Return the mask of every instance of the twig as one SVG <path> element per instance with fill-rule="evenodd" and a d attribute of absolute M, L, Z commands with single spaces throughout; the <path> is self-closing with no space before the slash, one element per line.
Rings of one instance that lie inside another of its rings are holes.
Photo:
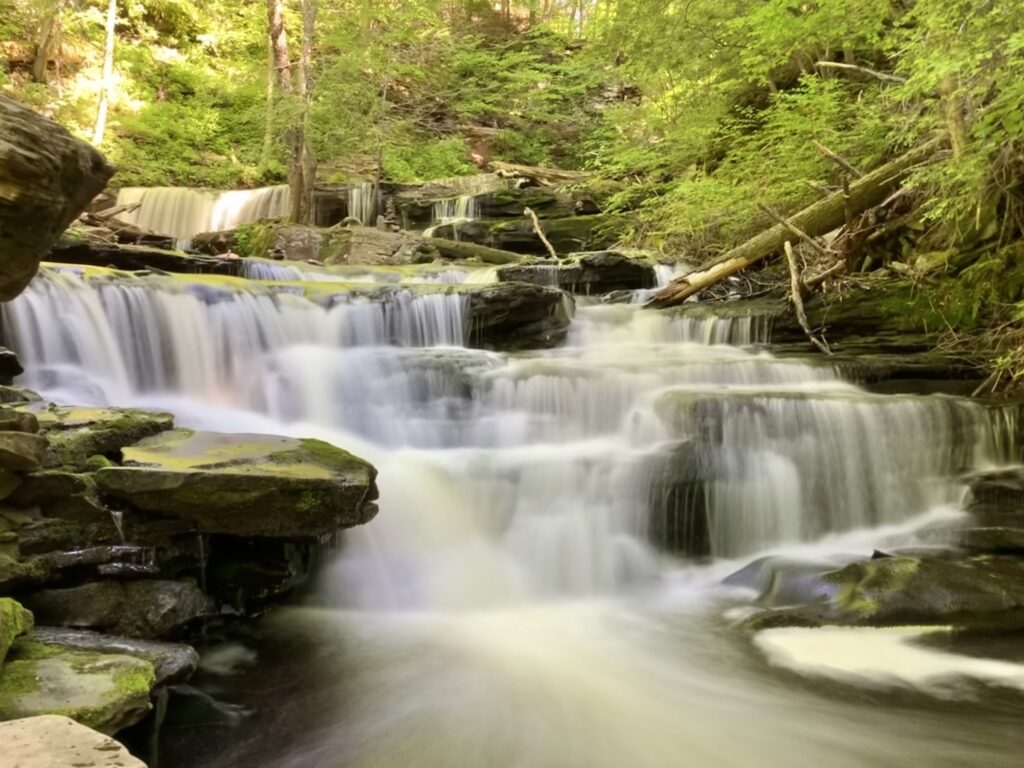
<path fill-rule="evenodd" d="M 787 240 L 784 245 L 785 252 L 789 268 L 790 276 L 791 297 L 798 322 L 812 344 L 825 354 L 833 355 L 827 344 L 812 333 L 806 315 L 802 299 L 800 274 L 795 255 L 791 242 Z"/>
<path fill-rule="evenodd" d="M 548 251 L 552 259 L 558 260 L 558 256 L 556 251 L 546 236 L 544 231 L 536 214 L 530 207 L 524 208 L 524 214 L 529 216 L 532 220 L 534 230 Z"/>
<path fill-rule="evenodd" d="M 817 61 L 814 67 L 838 69 L 863 74 L 877 79 L 884 82 L 902 84 L 907 82 L 905 78 L 856 65 L 846 63 L 827 61 Z"/>
<path fill-rule="evenodd" d="M 839 165 L 857 178 L 862 178 L 865 174 L 850 163 L 850 162 L 838 154 L 823 145 L 816 140 L 812 140 L 812 143 L 819 152 Z"/>
<path fill-rule="evenodd" d="M 765 204 L 758 203 L 758 207 L 775 221 L 783 226 L 795 235 L 811 246 L 813 250 L 821 256 L 828 258 L 832 258 L 833 254 L 826 248 L 819 244 L 816 240 Z"/>
<path fill-rule="evenodd" d="M 823 272 L 811 278 L 803 279 L 803 286 L 808 289 L 815 287 L 829 278 L 834 275 L 840 273 L 846 269 L 847 265 L 845 261 L 840 260 L 827 269 Z"/>

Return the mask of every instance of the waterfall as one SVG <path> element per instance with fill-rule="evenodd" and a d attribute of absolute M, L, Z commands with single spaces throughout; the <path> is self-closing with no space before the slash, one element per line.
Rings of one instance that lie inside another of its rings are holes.
<path fill-rule="evenodd" d="M 370 182 L 362 182 L 350 187 L 348 191 L 349 210 L 349 216 L 357 219 L 365 226 L 374 226 L 376 222 L 376 197 L 374 184 Z"/>
<path fill-rule="evenodd" d="M 478 196 L 471 194 L 465 194 L 457 197 L 438 200 L 433 203 L 433 211 L 432 218 L 434 223 L 423 232 L 425 237 L 434 237 L 440 228 L 475 220 L 479 218 L 479 211 Z M 454 226 L 454 239 L 459 239 L 458 229 Z"/>
<path fill-rule="evenodd" d="M 114 403 L 135 392 L 172 391 L 216 402 L 235 400 L 260 408 L 267 404 L 264 382 L 273 380 L 278 355 L 297 346 L 313 345 L 325 347 L 461 345 L 467 321 L 464 296 L 443 294 L 416 295 L 397 288 L 381 302 L 339 295 L 328 307 L 287 291 L 240 290 L 164 277 L 147 277 L 120 279 L 86 278 L 70 270 L 43 269 L 20 298 L 3 306 L 3 320 L 9 341 L 18 349 L 30 372 L 28 382 L 43 389 L 74 390 L 83 401 Z"/>
<path fill-rule="evenodd" d="M 322 271 L 303 267 L 293 263 L 284 263 L 252 258 L 243 260 L 241 266 L 241 275 L 250 280 L 273 281 L 327 282 L 358 283 L 458 285 L 466 283 L 485 283 L 496 282 L 496 272 L 492 269 L 455 269 L 421 270 L 406 274 L 393 271 L 359 267 L 333 271 Z"/>
<path fill-rule="evenodd" d="M 919 765 L 966 764 L 933 740 L 961 725 L 974 756 L 977 743 L 1000 745 L 1006 729 L 1001 721 L 979 738 L 985 715 L 964 724 L 972 709 L 951 714 L 913 742 L 899 740 L 915 729 L 876 704 L 883 689 L 871 690 L 869 706 L 781 686 L 724 624 L 718 579 L 763 552 L 830 562 L 921 543 L 930 523 L 954 521 L 962 493 L 962 472 L 1018 457 L 1016 412 L 958 398 L 875 395 L 843 380 L 835 366 L 773 356 L 760 347 L 771 330 L 761 317 L 690 319 L 624 305 L 581 305 L 564 347 L 506 354 L 466 348 L 470 309 L 464 292 L 380 285 L 367 298 L 342 287 L 263 283 L 216 277 L 121 276 L 103 271 L 47 267 L 2 312 L 3 341 L 18 353 L 28 371 L 23 380 L 57 402 L 138 405 L 173 411 L 180 426 L 246 433 L 267 432 L 326 439 L 366 457 L 379 469 L 380 513 L 370 525 L 345 531 L 344 546 L 322 573 L 321 608 L 274 612 L 257 635 L 279 634 L 289 652 L 251 655 L 275 666 L 246 673 L 282 687 L 254 687 L 256 711 L 271 697 L 295 715 L 276 722 L 272 745 L 258 714 L 226 730 L 216 758 L 194 755 L 195 731 L 185 731 L 188 766 L 416 766 L 489 765 L 664 768 L 686 759 L 723 768 L 903 765 L 910 753 Z M 250 267 L 258 274 L 314 279 L 304 267 L 268 263 Z M 1015 766 L 1020 756 L 1012 746 L 993 750 L 1010 758 L 984 765 Z M 872 655 L 889 685 L 899 669 Z M 381 268 L 367 277 L 406 274 Z M 909 712 L 915 693 L 897 699 Z M 225 677 L 225 697 L 240 695 Z"/>
<path fill-rule="evenodd" d="M 123 220 L 159 234 L 170 235 L 178 241 L 178 247 L 184 249 L 190 246 L 191 239 L 198 233 L 233 229 L 242 224 L 264 219 L 277 219 L 286 216 L 289 210 L 290 196 L 288 186 L 275 186 L 256 189 L 218 192 L 211 190 L 169 187 L 145 188 L 122 188 L 118 193 L 117 206 L 139 204 L 136 210 L 118 215 Z"/>
<path fill-rule="evenodd" d="M 373 301 L 342 292 L 310 301 L 295 287 L 193 281 L 157 276 L 126 278 L 86 277 L 69 270 L 44 269 L 23 295 L 2 308 L 7 341 L 23 358 L 29 383 L 64 399 L 111 403 L 160 392 L 178 393 L 208 404 L 233 404 L 288 423 L 314 423 L 398 451 L 404 472 L 445 489 L 446 509 L 435 519 L 419 520 L 416 506 L 386 500 L 371 550 L 352 543 L 348 557 L 358 560 L 397 547 L 386 559 L 413 569 L 448 597 L 468 575 L 452 564 L 413 566 L 409 532 L 461 520 L 460 540 L 487 542 L 490 575 L 501 594 L 600 593 L 652 576 L 656 569 L 649 539 L 687 553 L 732 557 L 790 543 L 815 541 L 829 533 L 899 523 L 957 499 L 956 475 L 962 468 L 997 460 L 1013 448 L 1007 425 L 973 402 L 937 397 L 882 397 L 843 381 L 834 369 L 744 348 L 768 340 L 768 324 L 758 317 L 696 319 L 642 311 L 631 305 L 581 306 L 564 349 L 511 356 L 465 349 L 466 295 L 412 292 L 395 285 Z M 351 586 L 354 594 L 367 594 L 367 586 Z"/>

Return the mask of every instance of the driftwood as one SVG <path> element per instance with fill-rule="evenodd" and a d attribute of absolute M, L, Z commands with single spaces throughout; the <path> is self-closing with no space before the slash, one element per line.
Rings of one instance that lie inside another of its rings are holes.
<path fill-rule="evenodd" d="M 808 322 L 802 298 L 803 287 L 799 268 L 791 242 L 787 240 L 784 244 L 784 249 L 787 259 L 790 276 L 791 299 L 798 322 L 812 344 L 825 354 L 831 355 L 833 353 L 823 339 L 819 339 L 811 330 Z"/>
<path fill-rule="evenodd" d="M 530 217 L 532 221 L 534 231 L 542 242 L 553 260 L 558 260 L 558 256 L 556 250 L 548 239 L 540 222 L 536 213 L 531 208 L 527 207 L 524 210 L 524 214 Z"/>
<path fill-rule="evenodd" d="M 915 166 L 928 161 L 936 154 L 941 144 L 937 139 L 913 150 L 886 164 L 849 185 L 849 195 L 837 191 L 789 217 L 790 223 L 812 237 L 821 236 L 844 225 L 847 218 L 847 211 L 862 212 L 883 202 Z M 648 302 L 647 306 L 658 308 L 678 305 L 691 296 L 781 251 L 786 240 L 792 237 L 790 230 L 781 224 L 776 224 L 695 271 L 674 280 L 660 291 Z"/>
<path fill-rule="evenodd" d="M 520 254 L 493 248 L 468 242 L 447 240 L 442 238 L 426 237 L 424 241 L 435 248 L 443 257 L 454 259 L 464 259 L 477 258 L 483 263 L 498 265 L 519 263 L 524 257 Z"/>
<path fill-rule="evenodd" d="M 89 223 L 98 222 L 106 222 L 123 213 L 131 213 L 141 207 L 141 201 L 112 207 L 96 212 L 86 212 L 82 214 L 81 219 Z"/>
<path fill-rule="evenodd" d="M 583 181 L 593 176 L 593 173 L 506 163 L 494 161 L 490 165 L 490 169 L 501 176 L 527 179 L 541 186 L 552 186 Z"/>

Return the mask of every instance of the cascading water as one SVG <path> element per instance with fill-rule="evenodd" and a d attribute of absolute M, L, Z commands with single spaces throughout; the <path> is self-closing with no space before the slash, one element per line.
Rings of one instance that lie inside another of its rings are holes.
<path fill-rule="evenodd" d="M 376 219 L 376 198 L 374 185 L 370 182 L 361 182 L 350 187 L 348 191 L 349 216 L 358 220 L 365 226 L 374 226 Z"/>
<path fill-rule="evenodd" d="M 122 188 L 118 193 L 117 206 L 138 205 L 136 209 L 118 215 L 120 219 L 156 233 L 174 236 L 180 249 L 188 249 L 195 234 L 233 229 L 240 225 L 263 219 L 283 218 L 289 211 L 290 195 L 288 186 L 275 186 L 249 190 L 238 190 L 219 192 L 210 190 L 172 187 L 144 188 Z"/>
<path fill-rule="evenodd" d="M 269 630 L 290 644 L 277 677 L 263 668 L 256 703 L 269 696 L 288 705 L 262 708 L 238 739 L 208 755 L 193 744 L 176 758 L 179 766 L 289 768 L 508 766 L 555 768 L 812 766 L 930 768 L 961 765 L 965 750 L 988 766 L 1013 766 L 1020 753 L 979 716 L 913 710 L 897 721 L 885 712 L 787 687 L 769 674 L 723 629 L 714 585 L 723 569 L 664 560 L 656 545 L 714 560 L 809 548 L 822 557 L 912 541 L 920 524 L 955 512 L 960 470 L 1006 459 L 1013 447 L 1005 414 L 954 398 L 874 396 L 842 380 L 830 366 L 776 358 L 749 345 L 766 342 L 770 328 L 759 318 L 694 320 L 644 312 L 631 305 L 582 306 L 563 349 L 510 355 L 465 348 L 466 305 L 461 295 L 394 290 L 383 302 L 336 298 L 319 302 L 258 286 L 249 291 L 190 284 L 170 278 L 98 279 L 47 269 L 3 313 L 6 341 L 23 357 L 32 384 L 59 399 L 155 404 L 177 411 L 181 423 L 323 437 L 362 453 L 380 468 L 381 512 L 370 526 L 348 532 L 342 555 L 324 575 L 325 600 L 340 610 L 293 610 Z"/>
<path fill-rule="evenodd" d="M 434 202 L 432 216 L 434 223 L 424 231 L 424 236 L 429 237 L 436 236 L 442 227 L 453 226 L 453 238 L 459 240 L 458 224 L 479 219 L 479 209 L 478 196 L 471 194 L 465 194 L 454 198 L 442 199 Z"/>

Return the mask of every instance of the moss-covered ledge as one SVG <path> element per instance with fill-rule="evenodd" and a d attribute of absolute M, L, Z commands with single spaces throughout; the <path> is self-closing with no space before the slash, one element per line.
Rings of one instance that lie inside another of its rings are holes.
<path fill-rule="evenodd" d="M 376 471 L 369 463 L 341 449 L 322 441 L 273 436 L 222 434 L 175 430 L 142 441 L 123 450 L 123 465 L 101 468 L 95 475 L 100 492 L 106 497 L 129 504 L 136 509 L 192 522 L 199 533 L 306 539 L 329 535 L 342 528 L 366 523 L 376 512 Z"/>

